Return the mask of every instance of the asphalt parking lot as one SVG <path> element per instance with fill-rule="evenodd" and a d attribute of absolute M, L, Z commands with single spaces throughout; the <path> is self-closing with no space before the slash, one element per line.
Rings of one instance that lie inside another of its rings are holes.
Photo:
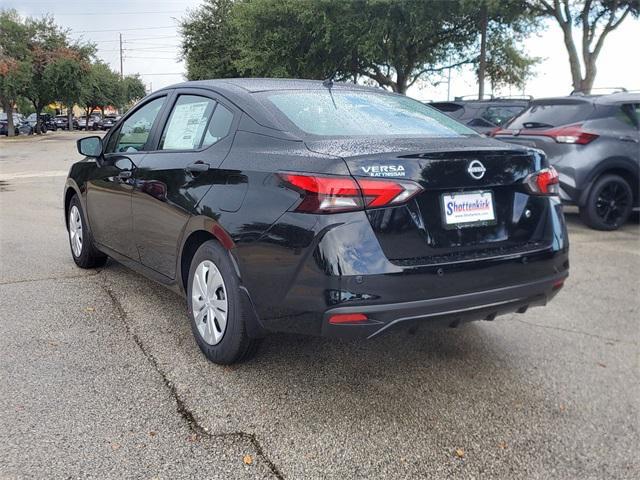
<path fill-rule="evenodd" d="M 0 478 L 287 478 L 552 478 L 611 479 L 639 477 L 640 230 L 637 219 L 616 232 L 595 232 L 581 225 L 575 213 L 567 212 L 571 245 L 571 275 L 564 288 L 549 307 L 447 330 L 420 329 L 415 333 L 397 332 L 372 341 L 345 342 L 298 336 L 269 336 L 254 360 L 231 368 L 207 363 L 192 338 L 183 299 L 111 261 L 100 271 L 77 270 L 69 252 L 62 210 L 62 188 L 69 165 L 80 158 L 74 148 L 79 132 L 55 132 L 39 138 L 0 139 Z"/>

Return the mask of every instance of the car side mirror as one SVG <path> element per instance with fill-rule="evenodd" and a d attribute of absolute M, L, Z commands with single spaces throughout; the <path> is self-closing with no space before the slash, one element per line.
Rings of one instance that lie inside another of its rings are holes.
<path fill-rule="evenodd" d="M 97 158 L 102 156 L 102 138 L 97 136 L 93 137 L 86 137 L 79 139 L 77 143 L 79 155 L 84 155 L 88 157 Z"/>
<path fill-rule="evenodd" d="M 79 153 L 88 157 L 98 158 L 102 156 L 103 149 L 102 138 L 98 136 L 91 136 L 89 137 L 85 137 L 77 140 L 77 148 Z"/>

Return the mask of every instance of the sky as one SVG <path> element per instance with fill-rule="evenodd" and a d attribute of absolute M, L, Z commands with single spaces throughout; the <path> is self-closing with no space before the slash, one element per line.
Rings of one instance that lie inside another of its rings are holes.
<path fill-rule="evenodd" d="M 125 75 L 139 73 L 150 91 L 184 81 L 185 63 L 179 60 L 180 48 L 179 21 L 191 9 L 196 9 L 202 0 L 169 1 L 165 0 L 0 0 L 0 8 L 15 8 L 22 16 L 39 16 L 50 14 L 60 26 L 68 28 L 72 38 L 94 42 L 98 48 L 97 55 L 116 71 L 120 71 L 119 34 L 123 35 L 123 70 Z M 540 33 L 525 40 L 523 46 L 527 53 L 543 59 L 535 68 L 535 75 L 527 84 L 525 90 L 507 89 L 496 94 L 524 94 L 539 97 L 565 95 L 571 92 L 571 80 L 566 52 L 559 27 L 550 21 Z M 610 34 L 599 57 L 596 87 L 625 87 L 630 90 L 640 90 L 640 64 L 637 60 L 640 47 L 640 20 L 627 19 L 619 28 Z M 477 82 L 471 68 L 451 72 L 450 97 L 477 93 Z M 435 86 L 428 82 L 412 87 L 407 94 L 421 100 L 447 100 L 447 89 L 446 81 Z"/>

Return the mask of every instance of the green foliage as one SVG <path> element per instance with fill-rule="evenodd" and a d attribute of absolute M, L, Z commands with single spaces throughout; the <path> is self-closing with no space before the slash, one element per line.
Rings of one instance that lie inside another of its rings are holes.
<path fill-rule="evenodd" d="M 129 75 L 124 77 L 121 83 L 121 101 L 123 106 L 127 107 L 144 97 L 146 94 L 146 88 L 139 75 Z"/>
<path fill-rule="evenodd" d="M 209 78 L 219 78 L 238 77 L 239 73 L 234 64 L 239 52 L 237 48 L 237 33 L 231 21 L 231 16 L 234 0 L 207 0 L 201 7 L 189 14 L 181 24 L 181 30 L 183 38 L 182 52 L 187 64 L 187 75 L 189 79 L 194 80 Z"/>
<path fill-rule="evenodd" d="M 420 79 L 426 79 L 450 65 L 472 63 L 477 60 L 478 22 L 478 1 L 466 0 L 206 0 L 202 7 L 189 15 L 182 25 L 184 56 L 186 60 L 189 79 L 218 78 L 241 76 L 263 76 L 325 79 L 330 76 L 340 79 L 366 80 L 401 93 Z M 492 30 L 508 24 L 511 31 L 524 32 L 530 23 L 517 7 L 522 7 L 524 0 L 505 0 L 510 6 L 503 14 L 498 0 L 482 0 L 492 12 Z"/>
<path fill-rule="evenodd" d="M 524 88 L 528 79 L 532 77 L 533 73 L 533 68 L 540 62 L 540 58 L 536 57 L 530 57 L 524 54 L 515 47 L 512 42 L 499 36 L 492 36 L 488 42 L 488 53 L 486 65 L 486 75 L 491 85 L 493 90 L 501 87 L 512 86 L 519 88 Z"/>
<path fill-rule="evenodd" d="M 84 107 L 88 116 L 94 109 L 103 109 L 110 105 L 121 105 L 123 101 L 121 80 L 118 74 L 111 70 L 109 66 L 102 62 L 98 61 L 90 65 L 90 66 L 84 77 L 80 102 Z"/>

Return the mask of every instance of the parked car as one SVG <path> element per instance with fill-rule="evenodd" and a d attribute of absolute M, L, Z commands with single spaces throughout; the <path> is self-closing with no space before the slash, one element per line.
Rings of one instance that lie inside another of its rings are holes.
<path fill-rule="evenodd" d="M 25 119 L 22 115 L 15 113 L 14 112 L 13 117 L 14 135 L 29 135 L 33 133 L 33 130 L 29 123 Z M 8 117 L 6 113 L 0 111 L 0 135 L 8 136 L 9 129 L 8 128 Z"/>
<path fill-rule="evenodd" d="M 78 130 L 97 130 L 101 128 L 102 119 L 100 115 L 96 114 L 93 114 L 88 117 L 88 122 L 86 116 L 83 116 L 78 119 Z"/>
<path fill-rule="evenodd" d="M 564 202 L 578 206 L 582 220 L 592 228 L 603 230 L 615 230 L 625 223 L 634 207 L 638 207 L 639 201 L 640 163 L 640 135 L 639 124 L 640 94 L 623 92 L 608 95 L 596 96 L 575 95 L 567 97 L 541 99 L 533 101 L 530 107 L 501 130 L 495 132 L 495 137 L 504 141 L 538 148 L 544 151 L 560 175 L 560 195 Z"/>
<path fill-rule="evenodd" d="M 69 128 L 68 123 L 68 119 L 67 115 L 56 115 L 54 120 L 57 128 L 63 129 L 64 130 L 68 130 Z M 73 128 L 78 130 L 79 126 L 78 120 L 74 116 L 73 119 Z"/>
<path fill-rule="evenodd" d="M 122 117 L 118 115 L 107 115 L 101 120 L 103 121 L 99 124 L 102 130 L 108 130 L 114 126 L 117 121 Z"/>
<path fill-rule="evenodd" d="M 504 125 L 527 108 L 531 99 L 530 97 L 500 97 L 483 100 L 463 100 L 462 98 L 451 101 L 432 102 L 430 105 L 482 134 L 488 135 L 495 131 Z"/>
<path fill-rule="evenodd" d="M 132 109 L 102 138 L 95 136 L 78 140 L 78 151 L 87 157 L 71 166 L 63 198 L 72 257 L 82 269 L 104 264 L 107 255 L 185 295 L 195 341 L 210 361 L 223 364 L 238 361 L 253 352 L 259 338 L 270 332 L 291 332 L 342 337 L 374 337 L 395 327 L 420 322 L 452 326 L 545 304 L 558 292 L 568 274 L 568 240 L 557 190 L 557 175 L 540 151 L 511 145 L 482 136 L 432 108 L 404 96 L 352 84 L 280 79 L 238 79 L 188 82 L 154 92 Z"/>
<path fill-rule="evenodd" d="M 50 130 L 54 131 L 58 129 L 53 116 L 47 113 L 42 113 L 40 116 L 41 127 L 41 131 L 44 133 Z M 27 118 L 27 120 L 31 126 L 35 132 L 35 128 L 37 121 L 37 117 L 36 113 L 31 113 Z"/>

